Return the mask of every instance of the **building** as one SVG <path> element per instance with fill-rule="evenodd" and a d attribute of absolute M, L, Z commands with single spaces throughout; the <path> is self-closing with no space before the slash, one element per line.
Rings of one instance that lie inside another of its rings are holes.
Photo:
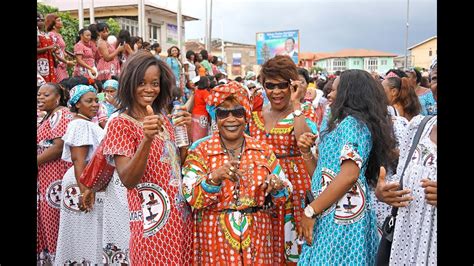
<path fill-rule="evenodd" d="M 132 36 L 141 36 L 146 42 L 159 42 L 162 48 L 164 54 L 169 47 L 178 44 L 177 19 L 177 12 L 163 5 L 160 5 L 151 0 L 145 0 L 145 34 L 140 33 L 138 28 L 138 1 L 134 0 L 94 0 L 94 17 L 96 22 L 105 22 L 109 18 L 113 18 L 121 25 L 121 29 L 125 29 L 129 31 Z M 42 3 L 58 8 L 59 11 L 65 12 L 69 12 L 73 17 L 78 18 L 79 1 L 63 0 L 43 0 Z M 91 1 L 83 1 L 84 19 L 90 19 L 90 13 Z M 183 36 L 182 40 L 184 40 L 185 32 L 184 22 L 189 21 L 195 21 L 199 19 L 182 14 L 183 19 L 182 32 Z"/>
<path fill-rule="evenodd" d="M 390 69 L 394 67 L 394 63 L 393 59 L 398 56 L 395 54 L 373 50 L 359 49 L 347 49 L 331 53 L 314 53 L 313 58 L 306 60 L 310 62 L 312 61 L 314 66 L 320 67 L 329 73 L 333 73 L 337 71 L 343 71 L 349 69 L 359 69 L 371 72 L 385 73 Z"/>
<path fill-rule="evenodd" d="M 394 68 L 403 70 L 406 69 L 405 66 L 405 55 L 396 57 L 393 59 L 394 63 Z M 411 66 L 412 66 L 412 62 L 413 60 L 411 55 L 407 55 L 407 68 Z"/>
<path fill-rule="evenodd" d="M 430 66 L 433 59 L 437 54 L 437 35 L 430 38 L 412 46 L 408 48 L 410 52 L 412 59 L 412 64 L 409 64 L 409 66 L 414 67 L 419 67 L 429 69 Z"/>
<path fill-rule="evenodd" d="M 232 79 L 238 76 L 245 76 L 248 71 L 253 71 L 258 74 L 259 68 L 256 62 L 256 45 L 252 44 L 246 44 L 227 41 L 217 38 L 211 40 L 211 51 L 207 51 L 212 55 L 221 58 L 226 66 L 228 77 Z M 193 50 L 196 53 L 206 48 L 202 40 L 193 39 L 185 41 L 185 51 Z"/>

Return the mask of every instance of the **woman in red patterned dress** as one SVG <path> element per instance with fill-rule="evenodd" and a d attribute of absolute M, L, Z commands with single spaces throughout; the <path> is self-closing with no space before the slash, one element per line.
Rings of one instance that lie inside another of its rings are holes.
<path fill-rule="evenodd" d="M 62 36 L 59 32 L 63 26 L 61 18 L 55 14 L 48 14 L 45 19 L 45 23 L 46 29 L 54 44 L 55 44 L 60 48 L 57 49 L 55 54 L 58 61 L 57 65 L 55 68 L 58 83 L 65 79 L 69 78 L 69 75 L 66 69 L 75 65 L 75 62 L 66 60 L 65 53 L 66 45 Z"/>
<path fill-rule="evenodd" d="M 120 72 L 120 67 L 118 57 L 119 53 L 124 51 L 124 46 L 120 44 L 116 48 L 107 42 L 107 39 L 109 35 L 109 26 L 105 23 L 98 23 L 97 27 L 99 34 L 99 38 L 97 42 L 98 46 L 98 52 L 100 56 L 97 64 L 97 68 L 99 73 L 97 79 L 105 82 L 107 80 L 111 79 L 112 76 L 118 76 Z"/>
<path fill-rule="evenodd" d="M 306 190 L 310 190 L 310 177 L 305 169 L 304 158 L 311 159 L 308 154 L 303 156 L 297 145 L 297 139 L 305 132 L 311 132 L 316 135 L 317 129 L 314 110 L 311 105 L 299 103 L 304 96 L 304 91 L 300 83 L 296 66 L 289 56 L 276 56 L 263 64 L 260 74 L 263 85 L 270 104 L 263 107 L 262 111 L 253 112 L 249 127 L 251 136 L 270 145 L 281 163 L 284 171 L 293 186 L 293 193 L 283 207 L 275 209 L 276 218 L 273 219 L 275 263 L 280 264 L 293 264 L 297 263 L 301 247 L 297 241 L 297 229 L 299 225 L 299 218 L 302 211 L 302 204 Z"/>
<path fill-rule="evenodd" d="M 240 83 L 232 81 L 212 89 L 207 101 L 209 105 L 216 107 L 215 111 L 218 129 L 215 133 L 194 143 L 190 149 L 183 170 L 184 178 L 183 192 L 187 200 L 195 210 L 194 240 L 193 244 L 194 254 L 193 265 L 273 265 L 271 213 L 268 209 L 273 205 L 283 205 L 291 192 L 291 183 L 286 179 L 278 160 L 270 147 L 245 134 L 244 130 L 250 115 L 250 104 L 247 92 Z"/>
<path fill-rule="evenodd" d="M 95 68 L 95 56 L 96 50 L 95 46 L 91 41 L 91 32 L 87 29 L 84 28 L 79 31 L 79 36 L 80 40 L 74 45 L 74 55 L 75 53 L 77 63 L 76 64 L 73 75 L 76 76 L 83 76 L 87 78 L 93 78 L 89 74 L 89 70 L 93 76 L 97 76 L 97 72 Z"/>
<path fill-rule="evenodd" d="M 165 115 L 164 111 L 172 98 L 171 89 L 174 84 L 174 77 L 168 66 L 148 52 L 140 51 L 128 58 L 121 75 L 117 94 L 120 115 L 109 122 L 104 145 L 104 154 L 114 163 L 119 176 L 123 184 L 127 189 L 130 214 L 130 261 L 132 265 L 190 265 L 192 260 L 192 223 L 191 210 L 181 191 L 181 162 L 185 158 L 186 148 L 178 149 L 175 143 L 175 137 L 172 125 Z M 187 112 L 180 112 L 184 117 L 177 118 L 175 126 L 185 124 L 190 130 L 191 120 L 191 115 Z"/>
<path fill-rule="evenodd" d="M 73 117 L 72 114 L 66 106 L 69 97 L 67 91 L 61 88 L 58 84 L 52 83 L 46 83 L 39 88 L 37 95 L 37 103 L 39 111 L 45 111 L 46 115 L 38 125 L 37 132 L 38 193 L 37 212 L 37 260 L 44 262 L 54 260 L 54 256 L 56 249 L 59 221 L 59 210 L 61 199 L 61 180 L 66 171 L 70 168 L 72 164 L 61 160 L 63 145 L 62 136 L 65 134 L 67 126 Z"/>
<path fill-rule="evenodd" d="M 43 15 L 37 11 L 37 72 L 43 77 L 46 82 L 56 82 L 56 76 L 54 66 L 54 60 L 53 53 L 59 48 L 53 41 L 48 34 L 49 33 L 44 32 L 45 25 Z"/>

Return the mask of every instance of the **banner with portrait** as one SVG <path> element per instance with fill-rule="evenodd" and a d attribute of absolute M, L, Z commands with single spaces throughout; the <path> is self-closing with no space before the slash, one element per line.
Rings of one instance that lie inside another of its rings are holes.
<path fill-rule="evenodd" d="M 299 61 L 299 30 L 288 30 L 286 31 L 264 32 L 260 32 L 256 34 L 256 44 L 257 64 L 261 65 L 271 58 L 272 58 L 276 55 L 289 55 L 296 65 Z"/>

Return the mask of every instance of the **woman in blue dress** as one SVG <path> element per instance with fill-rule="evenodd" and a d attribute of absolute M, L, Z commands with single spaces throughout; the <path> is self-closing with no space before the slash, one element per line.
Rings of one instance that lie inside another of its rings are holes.
<path fill-rule="evenodd" d="M 432 92 L 430 88 L 422 87 L 421 84 L 422 75 L 419 71 L 413 68 L 406 72 L 414 87 L 419 100 L 422 107 L 421 114 L 425 116 L 428 115 L 437 115 L 437 104 Z"/>
<path fill-rule="evenodd" d="M 323 123 L 319 143 L 317 165 L 310 148 L 314 142 L 314 137 L 307 133 L 301 136 L 298 142 L 302 154 L 310 154 L 310 158 L 304 156 L 306 169 L 312 174 L 312 194 L 315 200 L 309 200 L 301 217 L 301 229 L 298 233 L 300 238 L 305 240 L 298 265 L 339 265 L 343 264 L 356 265 L 374 265 L 379 241 L 376 224 L 376 218 L 369 186 L 375 187 L 381 166 L 386 166 L 394 158 L 392 153 L 395 143 L 387 108 L 387 100 L 383 91 L 368 72 L 361 70 L 346 70 L 336 79 L 329 97 L 333 99 L 327 123 Z"/>

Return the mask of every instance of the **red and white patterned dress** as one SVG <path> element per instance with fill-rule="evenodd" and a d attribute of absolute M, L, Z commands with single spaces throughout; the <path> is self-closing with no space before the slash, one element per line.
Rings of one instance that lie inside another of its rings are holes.
<path fill-rule="evenodd" d="M 97 79 L 100 80 L 106 80 L 111 79 L 112 74 L 113 75 L 119 75 L 120 71 L 120 67 L 118 58 L 116 55 L 113 60 L 107 62 L 104 58 L 102 54 L 101 55 L 100 50 L 98 50 L 100 57 L 97 64 L 98 75 Z M 113 53 L 116 49 L 106 41 L 100 40 L 106 43 L 108 51 L 109 54 Z"/>
<path fill-rule="evenodd" d="M 50 31 L 49 34 L 54 43 L 59 46 L 59 48 L 56 52 L 57 55 L 62 58 L 65 58 L 65 53 L 66 45 L 63 39 L 62 35 L 54 31 Z M 69 77 L 69 75 L 67 71 L 67 66 L 64 62 L 58 61 L 58 64 L 56 68 L 55 68 L 57 80 L 58 83 L 64 79 L 70 78 Z"/>
<path fill-rule="evenodd" d="M 297 142 L 294 131 L 294 116 L 292 112 L 285 118 L 277 122 L 274 128 L 267 134 L 264 127 L 265 123 L 261 110 L 258 112 L 252 112 L 252 117 L 249 128 L 250 135 L 258 140 L 263 140 L 272 148 L 280 162 L 287 177 L 293 186 L 293 193 L 289 200 L 280 208 L 276 212 L 276 218 L 273 218 L 274 234 L 274 243 L 273 243 L 275 263 L 280 265 L 289 264 L 296 264 L 302 247 L 296 243 L 296 227 L 299 223 L 300 216 L 303 212 L 302 205 L 305 195 L 305 191 L 311 189 L 311 177 L 307 172 L 300 152 L 297 146 Z M 317 134 L 316 117 L 313 107 L 307 104 L 301 104 L 302 111 L 306 118 L 306 122 L 313 134 Z"/>
<path fill-rule="evenodd" d="M 87 45 L 81 41 L 80 41 L 74 45 L 74 54 L 77 55 L 82 55 L 82 59 L 88 66 L 93 67 L 95 66 L 95 61 L 96 51 L 95 44 L 90 41 Z M 91 78 L 88 73 L 88 69 L 79 65 L 80 64 L 76 64 L 74 71 L 73 76 L 84 76 L 87 78 Z"/>
<path fill-rule="evenodd" d="M 62 186 L 61 188 L 61 180 L 66 171 L 72 166 L 72 163 L 66 162 L 59 158 L 38 166 L 37 205 L 37 246 L 38 260 L 48 260 L 48 254 L 55 255 L 59 224 L 59 218 Z M 73 117 L 73 115 L 67 108 L 63 108 L 54 113 L 51 117 L 37 125 L 37 155 L 41 154 L 48 148 L 52 146 L 52 141 L 57 138 L 61 138 L 66 132 L 67 126 Z"/>
<path fill-rule="evenodd" d="M 196 142 L 191 146 L 183 168 L 184 180 L 183 192 L 187 200 L 195 209 L 194 236 L 193 246 L 194 252 L 193 265 L 273 265 L 274 259 L 272 249 L 272 231 L 271 212 L 267 210 L 259 210 L 255 212 L 245 213 L 237 211 L 255 207 L 262 207 L 266 201 L 265 192 L 262 187 L 268 175 L 274 174 L 284 182 L 287 187 L 271 195 L 271 201 L 276 205 L 283 205 L 291 192 L 291 185 L 283 172 L 278 160 L 269 147 L 246 135 L 239 168 L 244 174 L 239 181 L 240 187 L 238 196 L 233 195 L 236 183 L 225 179 L 220 186 L 214 186 L 207 181 L 211 172 L 228 162 L 229 158 L 221 146 L 219 133 L 217 132 Z"/>
<path fill-rule="evenodd" d="M 152 143 L 144 175 L 136 187 L 127 191 L 128 202 L 130 213 L 130 264 L 135 265 L 190 265 L 192 261 L 192 222 L 190 208 L 182 195 L 181 188 L 182 181 L 179 154 L 175 142 L 173 128 L 169 120 L 162 115 L 166 121 L 164 132 L 154 138 Z M 113 163 L 113 155 L 120 155 L 132 158 L 144 137 L 142 123 L 125 114 L 119 116 L 108 123 L 107 136 L 104 142 L 104 153 Z"/>
<path fill-rule="evenodd" d="M 43 53 L 37 54 L 37 72 L 43 77 L 46 82 L 57 82 L 57 79 L 54 66 L 54 59 L 51 49 Z M 48 33 L 38 31 L 37 35 L 37 39 L 38 43 L 37 48 L 44 48 L 53 45 L 53 41 L 50 37 Z"/>

